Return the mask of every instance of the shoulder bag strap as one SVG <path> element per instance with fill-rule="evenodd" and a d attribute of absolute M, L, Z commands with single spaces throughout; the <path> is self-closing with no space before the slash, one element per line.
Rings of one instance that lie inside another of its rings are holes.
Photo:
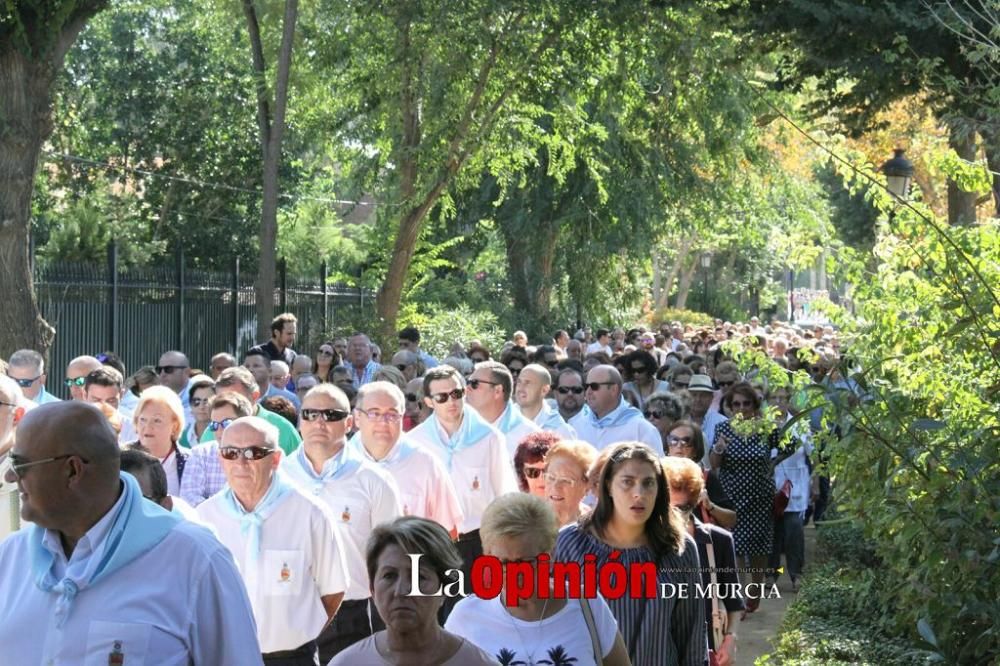
<path fill-rule="evenodd" d="M 719 601 L 717 597 L 717 576 L 713 542 L 709 541 L 706 545 L 707 557 L 709 566 L 711 586 L 710 595 L 712 607 L 712 628 L 714 640 L 714 644 L 718 646 L 722 644 L 725 629 L 721 624 L 721 617 L 719 611 Z"/>
<path fill-rule="evenodd" d="M 596 665 L 600 666 L 603 662 L 603 656 L 592 609 L 588 600 L 581 595 L 580 602 L 582 611 L 590 636 Z"/>

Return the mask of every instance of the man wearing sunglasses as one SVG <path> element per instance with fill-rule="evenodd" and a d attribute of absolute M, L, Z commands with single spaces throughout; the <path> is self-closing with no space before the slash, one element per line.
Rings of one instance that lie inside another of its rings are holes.
<path fill-rule="evenodd" d="M 184 409 L 186 423 L 194 420 L 190 405 L 190 377 L 189 372 L 190 364 L 186 355 L 179 351 L 167 351 L 161 355 L 155 368 L 160 384 L 166 386 L 179 395 Z"/>
<path fill-rule="evenodd" d="M 530 434 L 542 430 L 539 426 L 522 415 L 519 408 L 511 400 L 513 389 L 513 376 L 506 366 L 496 361 L 486 361 L 476 364 L 474 371 L 467 381 L 467 398 L 469 405 L 478 411 L 481 417 L 501 432 L 505 438 L 509 455 L 512 459 L 522 438 Z"/>
<path fill-rule="evenodd" d="M 687 390 L 690 397 L 690 419 L 700 427 L 704 435 L 706 445 L 702 463 L 706 469 L 710 468 L 709 455 L 711 448 L 715 444 L 716 427 L 729 419 L 718 410 L 711 407 L 716 395 L 712 385 L 712 379 L 707 375 L 696 374 L 691 377 Z"/>
<path fill-rule="evenodd" d="M 70 361 L 67 367 L 64 383 L 70 394 L 70 399 L 80 401 L 85 401 L 84 388 L 85 379 L 88 374 L 94 370 L 102 367 L 102 364 L 97 358 L 87 355 L 77 357 Z"/>
<path fill-rule="evenodd" d="M 325 507 L 278 471 L 283 455 L 278 445 L 278 431 L 269 423 L 257 417 L 243 417 L 230 424 L 223 432 L 219 452 L 229 486 L 197 507 L 199 516 L 215 528 L 220 541 L 233 553 L 245 581 L 257 623 L 258 635 L 264 663 L 286 666 L 313 665 L 317 654 L 316 636 L 330 623 L 341 604 L 348 581 L 342 539 Z"/>
<path fill-rule="evenodd" d="M 463 558 L 463 570 L 468 577 L 474 558 L 482 554 L 479 528 L 484 510 L 498 496 L 518 490 L 511 457 L 502 434 L 488 423 L 476 410 L 465 404 L 466 391 L 464 378 L 456 369 L 446 365 L 441 365 L 426 372 L 423 382 L 425 404 L 433 411 L 430 417 L 408 433 L 408 439 L 436 455 L 448 471 L 460 501 L 463 516 L 456 545 Z"/>
<path fill-rule="evenodd" d="M 14 462 L 5 475 L 7 482 L 16 482 L 22 501 L 21 516 L 34 524 L 0 542 L 0 596 L 18 602 L 0 604 L 0 640 L 5 664 L 157 663 L 169 654 L 173 663 L 224 664 L 260 664 L 259 650 L 250 603 L 231 554 L 204 528 L 186 522 L 145 499 L 134 477 L 120 472 L 120 451 L 114 434 L 102 413 L 93 406 L 74 401 L 43 405 L 23 418 L 11 456 Z"/>
<path fill-rule="evenodd" d="M 248 399 L 254 407 L 254 414 L 270 423 L 279 430 L 279 445 L 287 456 L 292 453 L 300 446 L 301 438 L 294 426 L 286 418 L 262 408 L 257 402 L 260 397 L 260 388 L 250 371 L 244 367 L 239 366 L 223 371 L 216 383 L 216 391 L 218 395 L 230 392 L 236 392 Z M 210 428 L 203 433 L 201 443 L 213 441 L 217 438 L 215 431 Z"/>
<path fill-rule="evenodd" d="M 664 456 L 661 436 L 656 428 L 644 418 L 642 412 L 628 404 L 622 397 L 623 380 L 617 369 L 610 365 L 598 365 L 589 371 L 585 387 L 586 406 L 569 422 L 580 438 L 594 446 L 599 451 L 615 443 L 637 441 L 648 445 L 660 456 Z"/>
<path fill-rule="evenodd" d="M 44 360 L 41 354 L 33 350 L 23 349 L 15 352 L 11 356 L 8 362 L 7 375 L 17 383 L 24 397 L 40 405 L 52 402 L 59 402 L 58 398 L 47 392 L 45 385 L 46 377 L 44 370 Z"/>
<path fill-rule="evenodd" d="M 253 415 L 255 406 L 245 397 L 234 390 L 211 397 L 209 402 L 210 418 L 206 431 L 212 431 L 216 437 L 211 441 L 200 443 L 193 447 L 185 465 L 185 472 L 181 480 L 180 497 L 191 506 L 195 507 L 224 488 L 227 482 L 218 451 L 219 441 L 223 432 L 228 425 L 240 418 Z"/>
<path fill-rule="evenodd" d="M 347 445 L 347 433 L 354 428 L 349 400 L 342 390 L 331 384 L 321 384 L 308 392 L 303 400 L 299 426 L 303 439 L 303 445 L 285 460 L 282 469 L 293 483 L 326 505 L 342 538 L 343 552 L 350 580 L 338 615 L 317 638 L 321 663 L 326 664 L 341 650 L 385 627 L 369 597 L 370 588 L 364 556 L 368 536 L 376 525 L 391 522 L 402 514 L 399 490 L 391 474 L 364 458 L 358 446 Z"/>
<path fill-rule="evenodd" d="M 521 371 L 515 394 L 515 399 L 524 417 L 529 419 L 543 430 L 555 432 L 564 439 L 576 439 L 576 432 L 560 415 L 558 411 L 549 406 L 546 399 L 551 389 L 551 375 L 549 369 L 539 364 L 530 364 Z"/>
<path fill-rule="evenodd" d="M 584 382 L 584 376 L 579 368 L 568 366 L 561 370 L 556 378 L 555 398 L 558 406 L 559 414 L 567 423 L 580 412 L 585 402 L 584 395 L 585 391 Z"/>

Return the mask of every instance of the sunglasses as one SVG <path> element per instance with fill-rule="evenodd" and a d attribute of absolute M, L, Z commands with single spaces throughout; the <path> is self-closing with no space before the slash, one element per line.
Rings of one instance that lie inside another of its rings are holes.
<path fill-rule="evenodd" d="M 541 477 L 546 471 L 542 468 L 525 467 L 523 470 L 524 477 L 531 479 L 535 479 Z"/>
<path fill-rule="evenodd" d="M 612 386 L 617 384 L 614 382 L 590 382 L 583 385 L 588 389 L 595 392 L 599 390 L 603 386 Z"/>
<path fill-rule="evenodd" d="M 668 447 L 677 448 L 691 448 L 693 441 L 693 437 L 682 437 L 671 435 L 667 439 Z"/>
<path fill-rule="evenodd" d="M 220 430 L 223 430 L 229 426 L 235 419 L 228 418 L 220 421 L 210 421 L 208 427 L 212 432 L 216 432 Z"/>
<path fill-rule="evenodd" d="M 518 376 L 521 371 L 524 368 L 508 368 L 512 376 Z"/>
<path fill-rule="evenodd" d="M 401 372 L 405 372 L 406 370 L 409 366 L 405 364 L 398 364 L 394 366 Z"/>
<path fill-rule="evenodd" d="M 310 409 L 306 408 L 301 410 L 301 416 L 303 420 L 312 422 L 318 420 L 321 416 L 323 421 L 328 422 L 337 422 L 346 418 L 350 412 L 336 409 Z"/>
<path fill-rule="evenodd" d="M 155 372 L 158 374 L 171 374 L 178 370 L 184 370 L 188 368 L 188 366 L 182 366 L 167 365 L 163 366 L 155 366 Z"/>
<path fill-rule="evenodd" d="M 419 399 L 417 395 L 412 393 L 408 393 L 404 395 L 406 396 L 405 397 L 408 402 L 417 402 Z"/>
<path fill-rule="evenodd" d="M 666 415 L 665 413 L 657 410 L 648 410 L 643 413 L 645 418 L 650 419 L 663 419 Z"/>
<path fill-rule="evenodd" d="M 630 369 L 633 374 L 647 374 L 646 368 L 644 367 L 632 367 Z"/>
<path fill-rule="evenodd" d="M 334 354 L 335 353 L 331 350 L 325 349 L 320 349 L 318 353 L 318 355 L 327 356 L 333 356 Z"/>
<path fill-rule="evenodd" d="M 224 447 L 219 446 L 219 455 L 225 460 L 234 461 L 240 458 L 250 461 L 258 461 L 270 455 L 275 452 L 275 448 L 257 446 L 253 446 L 244 448 L 228 446 Z"/>
<path fill-rule="evenodd" d="M 449 398 L 457 401 L 463 398 L 465 393 L 464 389 L 456 388 L 449 392 L 439 393 L 430 396 L 435 403 L 442 404 L 447 402 Z"/>
<path fill-rule="evenodd" d="M 579 387 L 558 387 L 557 390 L 561 395 L 567 395 L 571 393 L 575 395 L 579 395 L 583 393 L 585 388 L 581 386 Z"/>
<path fill-rule="evenodd" d="M 486 380 L 476 379 L 471 379 L 467 381 L 467 384 L 470 389 L 477 390 L 481 384 L 485 384 L 495 386 L 501 385 L 496 382 L 491 382 Z"/>
<path fill-rule="evenodd" d="M 207 404 L 212 400 L 209 398 L 190 398 L 190 407 L 199 407 Z"/>
<path fill-rule="evenodd" d="M 69 388 L 73 386 L 80 387 L 84 386 L 85 382 L 85 377 L 79 377 L 75 378 L 66 378 L 64 381 L 64 385 Z"/>
<path fill-rule="evenodd" d="M 8 372 L 8 377 L 16 382 L 20 387 L 25 388 L 29 387 L 41 377 L 41 375 L 34 377 L 36 378 L 28 379 L 18 378 L 12 377 Z"/>

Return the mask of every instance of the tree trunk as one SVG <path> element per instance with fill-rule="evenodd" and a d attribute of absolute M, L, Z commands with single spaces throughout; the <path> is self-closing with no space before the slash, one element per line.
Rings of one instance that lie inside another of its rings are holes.
<path fill-rule="evenodd" d="M 262 193 L 258 275 L 255 286 L 258 340 L 269 338 L 269 327 L 274 315 L 274 295 L 277 255 L 277 211 L 279 196 L 278 174 L 280 166 L 288 96 L 288 90 L 298 4 L 297 0 L 286 0 L 282 26 L 282 36 L 278 57 L 274 98 L 272 103 L 266 84 L 266 72 L 260 28 L 253 0 L 244 0 L 243 4 L 248 26 L 253 66 L 256 82 L 258 127 L 262 154 Z"/>
<path fill-rule="evenodd" d="M 678 309 L 686 309 L 689 295 L 694 276 L 697 270 L 699 263 L 697 253 L 692 257 L 679 258 L 678 262 L 683 261 L 686 263 L 690 260 L 690 265 L 682 267 L 681 272 L 677 298 L 675 306 Z"/>
<path fill-rule="evenodd" d="M 669 306 L 670 294 L 682 266 L 683 262 L 687 255 L 694 240 L 693 236 L 689 236 L 682 239 L 680 249 L 678 250 L 676 259 L 672 264 L 670 269 L 663 281 L 661 293 L 661 297 L 656 303 L 656 308 L 661 309 Z"/>
<path fill-rule="evenodd" d="M 523 319 L 522 326 L 530 336 L 541 336 L 549 332 L 551 325 L 551 308 L 552 276 L 560 226 L 557 220 L 550 220 L 540 223 L 529 231 L 508 223 L 499 225 L 505 241 L 507 264 L 515 310 L 521 314 Z"/>
<path fill-rule="evenodd" d="M 958 184 L 948 179 L 948 220 L 950 225 L 970 225 L 976 222 L 976 205 L 977 195 L 973 192 L 966 192 L 959 188 Z M 961 158 L 970 162 L 976 159 L 976 148 L 974 136 L 962 136 L 953 128 L 949 140 L 949 144 Z"/>
<path fill-rule="evenodd" d="M 987 161 L 987 166 L 992 174 L 992 196 L 996 215 L 1000 217 L 1000 174 L 1000 141 L 1000 132 L 981 131 L 981 135 L 983 139 L 985 156 Z"/>
<path fill-rule="evenodd" d="M 22 17 L 16 3 L 7 9 L 6 21 L 23 20 L 23 34 L 7 37 L 13 41 L 0 47 L 0 273 L 3 277 L 0 284 L 0 356 L 6 358 L 17 349 L 30 348 L 46 355 L 56 332 L 39 313 L 30 266 L 29 247 L 30 210 L 39 155 L 43 144 L 52 131 L 51 92 L 57 72 L 61 69 L 65 55 L 89 19 L 106 5 L 105 0 L 92 0 L 66 4 L 60 13 L 61 24 L 55 19 L 42 23 L 32 16 Z"/>

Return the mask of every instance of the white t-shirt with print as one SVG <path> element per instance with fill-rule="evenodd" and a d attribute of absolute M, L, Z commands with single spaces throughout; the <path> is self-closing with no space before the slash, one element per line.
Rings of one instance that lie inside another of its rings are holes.
<path fill-rule="evenodd" d="M 523 621 L 512 616 L 503 605 L 502 595 L 492 599 L 483 599 L 473 595 L 465 598 L 456 605 L 445 624 L 445 629 L 470 641 L 502 663 L 522 662 L 526 664 L 557 663 L 571 663 L 575 666 L 596 666 L 593 646 L 580 603 L 589 600 L 603 657 L 607 657 L 613 648 L 617 632 L 617 623 L 606 602 L 600 597 L 588 600 L 567 599 L 564 607 L 554 615 L 538 622 Z"/>

